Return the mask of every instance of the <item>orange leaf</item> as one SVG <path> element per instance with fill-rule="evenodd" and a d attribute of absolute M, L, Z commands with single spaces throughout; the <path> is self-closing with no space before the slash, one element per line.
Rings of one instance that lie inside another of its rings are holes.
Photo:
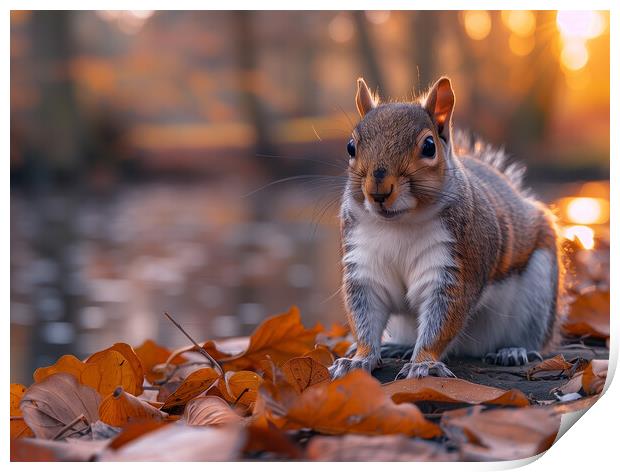
<path fill-rule="evenodd" d="M 43 381 L 46 378 L 57 373 L 67 373 L 79 380 L 82 372 L 84 369 L 84 363 L 72 355 L 64 355 L 54 364 L 52 366 L 37 368 L 33 375 L 34 381 L 38 383 Z"/>
<path fill-rule="evenodd" d="M 528 378 L 535 374 L 539 372 L 550 371 L 564 371 L 572 368 L 574 366 L 567 361 L 562 354 L 558 354 L 558 355 L 540 362 L 527 371 Z"/>
<path fill-rule="evenodd" d="M 324 336 L 333 338 L 338 337 L 343 337 L 348 334 L 350 330 L 348 326 L 343 324 L 336 323 L 332 323 L 331 328 L 323 332 Z"/>
<path fill-rule="evenodd" d="M 167 410 L 173 407 L 184 405 L 190 400 L 199 395 L 210 388 L 215 382 L 219 378 L 219 374 L 212 368 L 202 368 L 191 373 L 171 395 L 166 400 L 161 410 Z"/>
<path fill-rule="evenodd" d="M 260 361 L 269 356 L 277 365 L 281 365 L 291 358 L 302 355 L 314 347 L 316 335 L 322 330 L 320 324 L 311 329 L 306 329 L 301 322 L 301 318 L 297 307 L 294 306 L 286 313 L 271 317 L 261 323 L 251 335 L 248 348 L 243 352 L 235 356 L 221 359 L 228 370 L 244 370 L 254 368 L 260 368 Z"/>
<path fill-rule="evenodd" d="M 10 423 L 10 436 L 11 440 L 19 438 L 35 436 L 30 428 L 26 424 L 22 417 L 22 413 L 19 404 L 26 390 L 25 385 L 11 383 L 10 388 L 10 414 L 11 418 Z"/>
<path fill-rule="evenodd" d="M 610 295 L 609 291 L 602 291 L 592 287 L 578 295 L 576 299 L 571 305 L 567 319 L 563 324 L 563 328 L 566 333 L 578 336 L 585 335 L 602 338 L 608 338 L 610 334 Z"/>
<path fill-rule="evenodd" d="M 322 364 L 310 357 L 298 357 L 289 360 L 283 365 L 282 370 L 287 380 L 295 389 L 299 393 L 311 386 L 323 382 L 328 381 L 330 377 L 328 369 Z"/>
<path fill-rule="evenodd" d="M 140 421 L 126 424 L 120 434 L 115 437 L 109 444 L 109 449 L 117 449 L 134 440 L 148 433 L 167 425 L 169 423 L 156 420 L 147 420 L 145 421 Z"/>
<path fill-rule="evenodd" d="M 349 349 L 352 343 L 349 341 L 344 340 L 335 344 L 331 349 L 331 350 L 336 356 L 340 357 L 344 357 Z"/>
<path fill-rule="evenodd" d="M 103 397 L 111 394 L 117 386 L 121 386 L 128 392 L 134 395 L 139 395 L 144 391 L 142 386 L 144 377 L 142 366 L 139 359 L 131 347 L 124 343 L 118 343 L 109 348 L 94 354 L 84 362 L 71 355 L 62 356 L 54 365 L 37 369 L 33 375 L 35 382 L 39 383 L 50 376 L 57 373 L 67 373 L 73 376 L 81 383 L 96 389 Z"/>
<path fill-rule="evenodd" d="M 242 405 L 248 407 L 252 405 L 256 400 L 259 387 L 263 379 L 255 372 L 247 371 L 240 371 L 238 372 L 226 372 L 223 381 L 221 378 L 218 384 L 219 389 L 224 399 L 234 405 Z"/>
<path fill-rule="evenodd" d="M 426 377 L 418 379 L 405 379 L 393 381 L 382 386 L 383 390 L 398 404 L 408 402 L 431 401 L 453 403 L 461 403 L 478 404 L 483 403 L 516 406 L 528 406 L 529 402 L 523 393 L 514 389 L 508 391 L 500 389 L 472 383 L 461 379 L 451 378 Z"/>
<path fill-rule="evenodd" d="M 316 431 L 329 434 L 358 433 L 371 435 L 392 434 L 402 434 L 426 437 L 433 437 L 440 434 L 440 429 L 434 424 L 426 420 L 418 408 L 412 404 L 395 405 L 381 387 L 378 381 L 362 370 L 355 370 L 345 376 L 330 383 L 321 383 L 307 389 L 298 396 L 287 396 L 282 399 L 283 403 L 274 407 L 275 399 L 265 398 L 263 406 L 272 418 L 280 419 L 283 429 L 311 428 Z M 261 389 L 261 394 L 269 395 L 267 388 Z"/>
<path fill-rule="evenodd" d="M 319 345 L 312 350 L 305 353 L 300 357 L 308 357 L 312 358 L 319 363 L 327 367 L 331 366 L 334 361 L 334 357 L 327 347 Z"/>
<path fill-rule="evenodd" d="M 107 349 L 91 355 L 85 362 L 86 366 L 85 370 L 82 374 L 82 383 L 89 384 L 85 379 L 85 375 L 90 381 L 94 381 L 89 366 L 93 364 L 97 364 L 101 377 L 98 381 L 99 386 L 98 391 L 104 396 L 114 391 L 117 386 L 122 386 L 127 392 L 137 396 L 143 392 L 144 370 L 138 357 L 132 347 L 125 343 L 117 343 Z M 114 360 L 108 353 L 115 353 L 120 354 L 121 358 L 114 356 Z M 106 389 L 111 388 L 109 392 Z"/>
<path fill-rule="evenodd" d="M 154 372 L 153 368 L 158 365 L 166 362 L 171 353 L 169 350 L 157 344 L 153 341 L 149 339 L 142 343 L 139 347 L 135 348 L 135 352 L 141 363 L 148 381 L 152 384 L 163 378 L 163 373 L 159 372 Z M 181 364 L 186 361 L 182 356 L 178 356 L 170 363 L 177 365 Z"/>
<path fill-rule="evenodd" d="M 103 400 L 99 407 L 99 415 L 101 420 L 106 423 L 113 426 L 122 426 L 127 423 L 139 420 L 164 420 L 168 415 L 145 402 L 124 391 L 122 387 L 118 387 L 114 392 Z"/>
<path fill-rule="evenodd" d="M 552 445 L 557 435 L 560 424 L 560 415 L 556 415 L 553 410 L 534 407 L 529 407 L 517 409 L 495 409 L 480 412 L 479 407 L 475 407 L 465 414 L 451 415 L 443 415 L 442 424 L 449 437 L 460 447 L 461 460 L 511 460 L 528 458 L 545 451 Z"/>
<path fill-rule="evenodd" d="M 608 360 L 603 360 L 593 359 L 586 367 L 583 372 L 582 383 L 584 392 L 589 395 L 593 395 L 601 393 L 605 384 L 608 367 Z"/>
<path fill-rule="evenodd" d="M 208 396 L 192 399 L 186 406 L 183 417 L 188 425 L 195 426 L 214 426 L 226 424 L 236 424 L 240 423 L 242 419 L 229 405 L 226 401 L 219 397 L 215 396 Z"/>

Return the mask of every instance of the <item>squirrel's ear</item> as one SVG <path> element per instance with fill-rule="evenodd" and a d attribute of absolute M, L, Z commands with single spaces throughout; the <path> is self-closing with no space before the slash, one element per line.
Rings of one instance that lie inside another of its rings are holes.
<path fill-rule="evenodd" d="M 377 106 L 377 100 L 373 96 L 365 82 L 363 78 L 357 78 L 357 93 L 355 98 L 357 109 L 361 117 L 363 117 L 371 110 Z"/>
<path fill-rule="evenodd" d="M 440 136 L 447 140 L 449 139 L 450 120 L 454 108 L 455 98 L 450 80 L 446 77 L 442 77 L 433 85 L 424 102 L 424 106 L 437 126 Z"/>

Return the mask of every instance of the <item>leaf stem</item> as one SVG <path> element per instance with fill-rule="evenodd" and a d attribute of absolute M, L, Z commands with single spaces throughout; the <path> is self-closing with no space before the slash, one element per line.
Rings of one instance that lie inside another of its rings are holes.
<path fill-rule="evenodd" d="M 201 346 L 187 333 L 183 327 L 166 312 L 164 312 L 164 315 L 185 335 L 192 343 L 197 350 L 212 363 L 220 375 L 223 375 L 223 370 L 219 363 Z"/>
<path fill-rule="evenodd" d="M 64 433 L 73 428 L 78 423 L 83 421 L 86 426 L 88 426 L 89 425 L 84 414 L 81 414 L 73 420 L 59 431 L 53 438 L 53 440 L 56 440 L 62 437 Z"/>

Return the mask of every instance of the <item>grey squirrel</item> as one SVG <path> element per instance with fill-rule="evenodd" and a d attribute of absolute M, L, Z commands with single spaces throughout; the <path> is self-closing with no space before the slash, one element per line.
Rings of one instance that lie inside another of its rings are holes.
<path fill-rule="evenodd" d="M 342 247 L 343 291 L 348 321 L 356 340 L 355 356 L 339 358 L 329 370 L 335 379 L 358 367 L 371 371 L 381 363 L 382 341 L 412 347 L 412 357 L 396 377 L 455 376 L 442 361 L 448 355 L 478 356 L 502 365 L 523 365 L 554 339 L 559 323 L 558 310 L 562 273 L 558 236 L 553 214 L 546 206 L 532 197 L 522 184 L 523 167 L 506 164 L 503 153 L 481 143 L 469 144 L 461 133 L 453 132 L 451 122 L 455 98 L 450 80 L 442 76 L 426 95 L 412 102 L 379 103 L 362 78 L 357 81 L 356 105 L 361 118 L 347 145 L 349 158 L 348 178 L 340 210 Z"/>

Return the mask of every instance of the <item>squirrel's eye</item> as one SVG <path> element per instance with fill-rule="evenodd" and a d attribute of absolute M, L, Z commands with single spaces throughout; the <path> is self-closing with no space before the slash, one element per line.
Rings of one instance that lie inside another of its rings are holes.
<path fill-rule="evenodd" d="M 353 139 L 352 139 L 348 142 L 347 147 L 347 151 L 350 157 L 353 158 L 355 157 L 356 150 L 355 145 Z"/>
<path fill-rule="evenodd" d="M 432 158 L 435 156 L 436 148 L 433 137 L 432 136 L 428 136 L 424 141 L 422 147 L 421 153 L 423 158 Z"/>

